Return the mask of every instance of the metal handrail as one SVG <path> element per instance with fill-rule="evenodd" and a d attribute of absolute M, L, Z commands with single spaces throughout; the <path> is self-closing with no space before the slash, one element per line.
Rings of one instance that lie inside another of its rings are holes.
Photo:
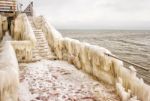
<path fill-rule="evenodd" d="M 142 69 L 146 71 L 149 71 L 149 69 L 143 66 L 141 66 L 137 64 L 131 62 L 124 59 L 122 59 L 113 55 L 107 53 L 103 53 L 106 55 L 110 57 L 112 57 L 116 59 L 120 60 L 126 63 L 130 64 L 134 66 Z"/>

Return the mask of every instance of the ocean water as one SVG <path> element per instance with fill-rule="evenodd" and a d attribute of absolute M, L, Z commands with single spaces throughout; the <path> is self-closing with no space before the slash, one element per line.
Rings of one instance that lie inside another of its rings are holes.
<path fill-rule="evenodd" d="M 124 59 L 142 66 L 148 68 L 150 68 L 150 30 L 59 30 L 62 34 L 63 36 L 68 37 L 79 40 L 83 42 L 87 42 L 92 44 L 104 47 L 111 51 L 113 54 L 120 58 Z M 146 82 L 150 83 L 150 72 L 145 71 L 139 68 L 135 67 L 136 68 L 138 72 L 138 76 L 139 76 L 144 78 Z"/>

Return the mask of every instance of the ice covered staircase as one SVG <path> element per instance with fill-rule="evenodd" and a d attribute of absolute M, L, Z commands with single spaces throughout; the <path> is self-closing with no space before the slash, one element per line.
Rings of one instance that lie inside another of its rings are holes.
<path fill-rule="evenodd" d="M 52 53 L 51 54 L 51 50 L 49 46 L 45 36 L 41 29 L 34 28 L 36 27 L 34 25 L 31 18 L 30 21 L 30 22 L 35 35 L 37 41 L 36 46 L 33 50 L 33 60 L 31 61 L 38 61 L 42 59 L 54 59 L 54 57 Z"/>

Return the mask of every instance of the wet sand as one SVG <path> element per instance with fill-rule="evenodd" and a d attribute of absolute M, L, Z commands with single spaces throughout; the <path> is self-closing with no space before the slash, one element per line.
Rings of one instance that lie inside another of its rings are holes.
<path fill-rule="evenodd" d="M 150 31 L 126 31 L 128 30 L 124 31 L 111 30 L 107 31 L 93 30 L 58 30 L 66 37 L 70 37 L 76 39 L 77 39 L 83 42 L 87 42 L 92 44 L 101 46 L 106 48 L 112 52 L 115 55 L 123 59 L 125 59 L 131 62 L 138 64 L 147 68 L 150 68 Z M 138 76 L 144 78 L 146 82 L 150 84 L 150 72 L 147 72 L 139 68 L 135 67 L 138 71 Z"/>

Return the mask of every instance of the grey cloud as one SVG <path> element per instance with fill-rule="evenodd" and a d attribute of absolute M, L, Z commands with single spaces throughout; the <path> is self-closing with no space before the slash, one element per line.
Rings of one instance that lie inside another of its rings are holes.
<path fill-rule="evenodd" d="M 60 28 L 139 28 L 141 25 L 141 28 L 150 28 L 150 23 L 149 25 L 150 19 L 150 11 L 149 13 L 150 5 L 150 0 L 33 0 L 35 4 L 35 7 L 37 14 L 41 14 L 48 18 L 56 27 Z M 22 1 L 27 1 L 25 0 L 24 0 Z"/>

